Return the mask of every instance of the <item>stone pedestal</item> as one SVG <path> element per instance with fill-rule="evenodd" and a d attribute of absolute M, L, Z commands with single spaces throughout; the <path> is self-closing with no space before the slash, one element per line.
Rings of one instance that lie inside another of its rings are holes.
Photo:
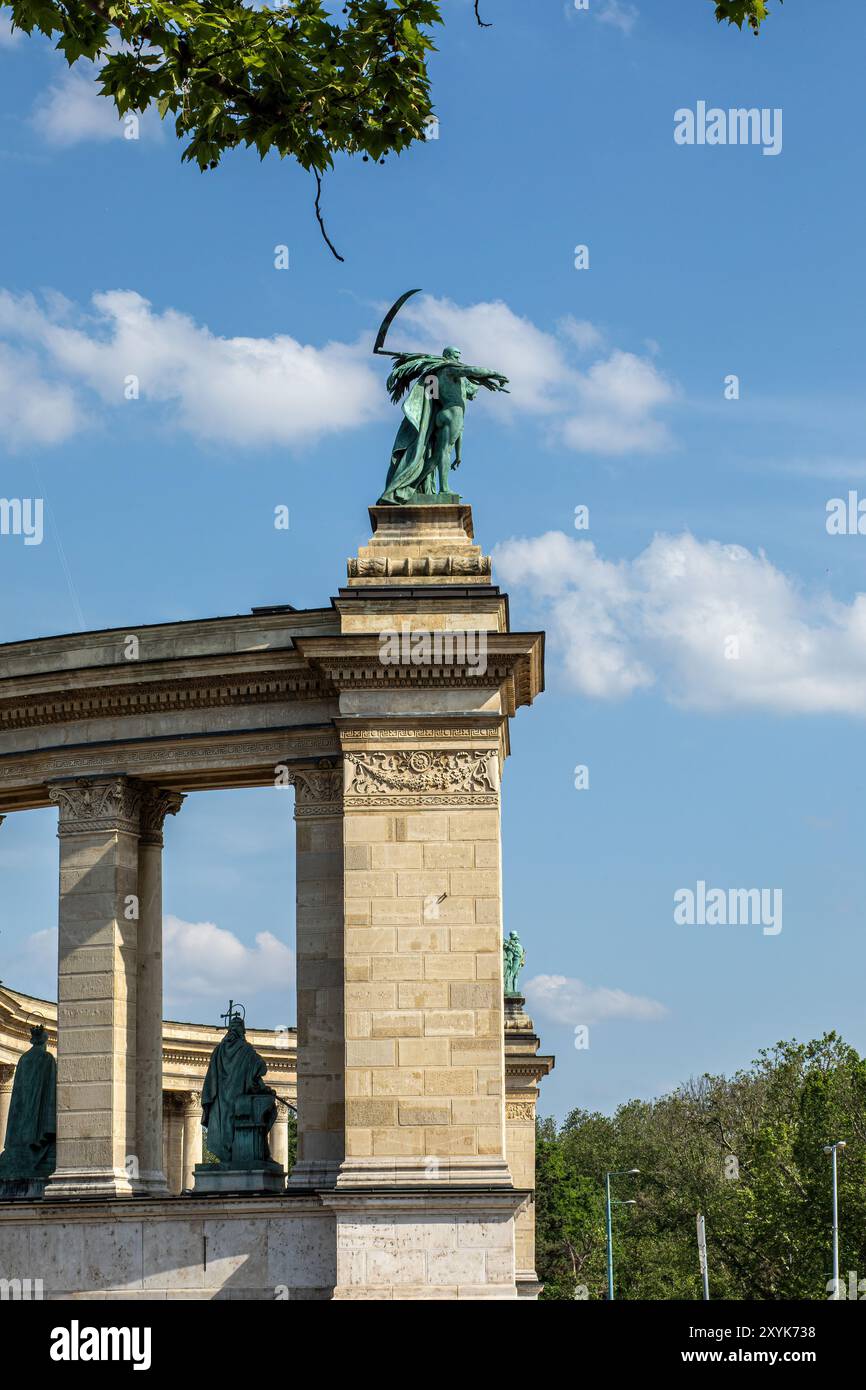
<path fill-rule="evenodd" d="M 216 1164 L 198 1164 L 194 1169 L 193 1195 L 206 1195 L 238 1193 L 247 1194 L 274 1194 L 286 1189 L 286 1174 L 281 1165 L 273 1161 L 267 1160 L 252 1164 L 242 1169 Z"/>

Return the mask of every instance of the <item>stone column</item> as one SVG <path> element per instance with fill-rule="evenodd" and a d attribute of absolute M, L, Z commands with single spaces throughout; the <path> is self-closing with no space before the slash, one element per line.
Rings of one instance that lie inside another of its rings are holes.
<path fill-rule="evenodd" d="M 15 1071 L 15 1064 L 0 1064 L 0 1152 L 4 1150 L 8 1116 Z"/>
<path fill-rule="evenodd" d="M 189 1190 L 193 1188 L 195 1164 L 201 1164 L 203 1155 L 202 1132 L 202 1110 L 200 1092 L 188 1092 L 183 1097 L 183 1190 Z"/>
<path fill-rule="evenodd" d="M 270 1135 L 270 1149 L 273 1160 L 281 1165 L 287 1172 L 288 1168 L 288 1127 L 289 1111 L 285 1105 L 278 1103 L 277 1110 L 277 1119 Z"/>
<path fill-rule="evenodd" d="M 138 862 L 139 890 L 139 915 L 137 937 L 136 1101 L 136 1137 L 140 1181 L 154 1195 L 166 1194 L 168 1189 L 162 1165 L 162 1059 L 163 973 L 162 866 L 164 817 L 177 814 L 184 799 L 180 793 L 147 786 L 142 794 Z"/>
<path fill-rule="evenodd" d="M 185 1094 L 176 1092 L 164 1092 L 164 1122 L 166 1129 L 166 1165 L 165 1170 L 169 1193 L 175 1197 L 181 1193 L 184 1182 L 184 1115 L 186 1100 Z"/>
<path fill-rule="evenodd" d="M 58 1000 L 57 1168 L 46 1188 L 46 1198 L 131 1195 L 143 1189 L 134 1178 L 136 1149 L 135 1124 L 138 874 L 139 811 L 142 787 L 124 776 L 64 780 L 49 785 L 49 797 L 59 808 L 60 874 Z"/>
<path fill-rule="evenodd" d="M 306 768 L 292 768 L 289 776 L 295 788 L 296 866 L 297 1057 L 298 1154 L 290 1180 L 292 1186 L 333 1186 L 344 1156 L 345 1089 L 343 957 L 344 939 L 343 904 L 342 760 L 334 758 Z"/>

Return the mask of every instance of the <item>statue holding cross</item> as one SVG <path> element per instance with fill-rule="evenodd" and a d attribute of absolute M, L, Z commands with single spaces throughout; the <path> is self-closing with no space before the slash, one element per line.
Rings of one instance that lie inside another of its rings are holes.
<path fill-rule="evenodd" d="M 270 1159 L 268 1135 L 276 1119 L 276 1092 L 262 1081 L 268 1065 L 245 1038 L 245 1009 L 230 998 L 228 1009 L 220 1016 L 226 1023 L 226 1034 L 212 1053 L 202 1092 L 202 1124 L 206 1132 L 207 1149 L 220 1161 L 218 1165 L 196 1165 L 196 1189 L 211 1189 L 221 1170 L 235 1173 L 255 1173 L 269 1178 L 278 1173 L 284 1178 L 283 1169 Z"/>

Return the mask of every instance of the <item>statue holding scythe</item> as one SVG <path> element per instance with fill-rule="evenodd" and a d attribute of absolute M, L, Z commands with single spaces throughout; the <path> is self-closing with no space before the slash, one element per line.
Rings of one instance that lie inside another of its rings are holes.
<path fill-rule="evenodd" d="M 385 488 L 378 503 L 407 505 L 459 501 L 458 496 L 449 490 L 449 471 L 460 466 L 466 402 L 475 398 L 480 385 L 491 391 L 507 391 L 508 379 L 500 373 L 462 363 L 459 349 L 446 346 L 440 356 L 385 350 L 384 345 L 388 329 L 404 303 L 420 290 L 412 290 L 401 296 L 383 320 L 373 350 L 375 354 L 390 356 L 395 361 L 386 386 L 395 405 L 403 399 L 403 418 L 394 443 Z"/>

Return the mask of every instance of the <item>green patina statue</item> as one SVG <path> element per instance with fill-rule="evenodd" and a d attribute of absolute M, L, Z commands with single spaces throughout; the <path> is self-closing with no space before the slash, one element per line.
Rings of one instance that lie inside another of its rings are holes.
<path fill-rule="evenodd" d="M 268 1135 L 276 1119 L 276 1093 L 261 1080 L 268 1069 L 265 1061 L 246 1040 L 244 1018 L 232 1010 L 232 1000 L 228 1012 L 228 1026 L 224 1037 L 212 1053 L 202 1092 L 202 1123 L 207 1135 L 207 1149 L 221 1164 L 234 1169 L 244 1169 L 251 1165 L 270 1162 Z"/>
<path fill-rule="evenodd" d="M 505 997 L 520 997 L 518 986 L 518 976 L 525 963 L 526 955 L 517 933 L 512 930 L 503 945 L 504 989 Z"/>
<path fill-rule="evenodd" d="M 459 495 L 449 490 L 449 473 L 462 462 L 462 441 L 466 403 L 476 397 L 480 385 L 491 391 L 507 391 L 508 379 L 500 373 L 462 363 L 459 349 L 446 346 L 440 356 L 384 350 L 386 332 L 403 303 L 419 290 L 412 290 L 400 297 L 381 325 L 373 351 L 394 358 L 394 364 L 386 386 L 395 405 L 409 391 L 403 405 L 403 418 L 394 443 L 385 487 L 378 504 L 410 505 L 459 502 Z"/>
<path fill-rule="evenodd" d="M 5 1148 L 0 1157 L 0 1190 L 5 1183 L 43 1182 L 54 1172 L 56 1165 L 56 1061 L 47 1048 L 48 1036 L 44 1027 L 39 1023 L 31 1028 L 31 1048 L 20 1057 L 16 1067 L 7 1121 Z"/>

